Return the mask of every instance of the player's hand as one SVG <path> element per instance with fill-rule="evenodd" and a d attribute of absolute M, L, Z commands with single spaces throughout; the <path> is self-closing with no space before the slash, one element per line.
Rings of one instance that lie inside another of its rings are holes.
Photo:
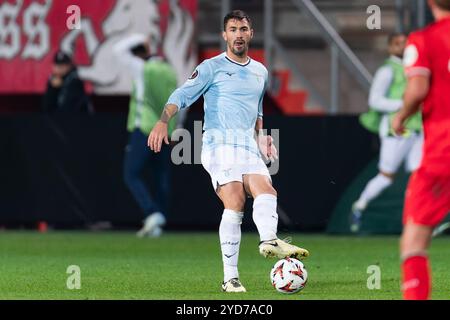
<path fill-rule="evenodd" d="M 167 123 L 162 122 L 158 121 L 155 125 L 150 134 L 148 138 L 147 144 L 150 149 L 156 153 L 157 153 L 161 151 L 162 142 L 164 141 L 167 145 L 169 144 L 168 133 L 168 127 Z"/>
<path fill-rule="evenodd" d="M 405 128 L 404 124 L 406 119 L 404 117 L 401 113 L 402 112 L 398 112 L 393 118 L 391 123 L 392 129 L 397 136 L 401 136 L 405 134 Z"/>
<path fill-rule="evenodd" d="M 278 152 L 274 144 L 273 143 L 273 138 L 269 135 L 259 135 L 258 134 L 257 139 L 258 146 L 261 152 L 266 159 L 270 159 L 271 162 L 274 162 L 277 158 L 278 160 Z"/>

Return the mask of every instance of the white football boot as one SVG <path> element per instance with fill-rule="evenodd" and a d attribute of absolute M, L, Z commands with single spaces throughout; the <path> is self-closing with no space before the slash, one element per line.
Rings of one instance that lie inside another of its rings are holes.
<path fill-rule="evenodd" d="M 450 222 L 446 222 L 439 225 L 433 230 L 432 237 L 437 237 L 445 232 L 446 230 L 450 229 Z"/>
<path fill-rule="evenodd" d="M 308 250 L 298 247 L 287 242 L 291 241 L 284 241 L 280 239 L 273 239 L 275 240 L 264 241 L 259 244 L 259 248 L 260 254 L 267 258 L 275 258 L 282 259 L 288 257 L 295 258 L 301 260 L 309 256 Z"/>
<path fill-rule="evenodd" d="M 137 232 L 137 236 L 140 237 L 146 237 L 144 236 L 153 237 L 159 237 L 162 233 L 162 227 L 166 224 L 166 220 L 164 216 L 161 212 L 155 212 L 147 217 L 144 221 L 144 224 L 142 228 Z"/>
<path fill-rule="evenodd" d="M 246 292 L 246 290 L 241 283 L 238 278 L 233 278 L 226 282 L 222 283 L 222 290 L 225 292 L 233 292 L 237 293 L 242 292 Z"/>

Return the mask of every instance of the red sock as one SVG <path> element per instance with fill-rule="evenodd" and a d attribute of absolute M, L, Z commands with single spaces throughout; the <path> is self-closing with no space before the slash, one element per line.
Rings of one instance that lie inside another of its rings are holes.
<path fill-rule="evenodd" d="M 431 282 L 430 280 L 431 276 L 429 268 L 428 256 L 412 256 L 403 261 L 402 265 L 403 277 L 402 289 L 403 291 L 403 298 L 406 300 L 425 300 L 429 299 L 431 288 Z"/>

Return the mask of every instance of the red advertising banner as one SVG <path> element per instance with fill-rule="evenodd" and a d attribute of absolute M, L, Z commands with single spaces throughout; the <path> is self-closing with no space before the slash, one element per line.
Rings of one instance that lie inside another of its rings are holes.
<path fill-rule="evenodd" d="M 157 47 L 176 68 L 180 79 L 186 79 L 196 64 L 196 54 L 193 50 L 194 25 L 197 8 L 197 0 L 19 0 L 0 0 L 0 93 L 40 93 L 44 91 L 51 67 L 54 54 L 60 48 L 73 55 L 82 79 L 90 82 L 94 91 L 100 94 L 117 94 L 129 92 L 131 81 L 125 71 L 118 68 L 111 53 L 113 45 L 118 41 L 133 33 L 143 33 L 150 37 L 153 45 Z"/>

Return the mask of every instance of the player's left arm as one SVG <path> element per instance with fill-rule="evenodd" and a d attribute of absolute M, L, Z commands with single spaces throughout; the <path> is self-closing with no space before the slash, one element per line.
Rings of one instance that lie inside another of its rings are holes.
<path fill-rule="evenodd" d="M 255 131 L 257 143 L 260 150 L 263 155 L 266 159 L 270 159 L 273 163 L 278 157 L 278 152 L 273 142 L 273 138 L 269 135 L 264 135 L 263 128 L 263 101 L 265 93 L 267 86 L 267 74 L 266 76 L 264 89 L 260 97 L 258 107 L 258 116 L 255 125 Z"/>

